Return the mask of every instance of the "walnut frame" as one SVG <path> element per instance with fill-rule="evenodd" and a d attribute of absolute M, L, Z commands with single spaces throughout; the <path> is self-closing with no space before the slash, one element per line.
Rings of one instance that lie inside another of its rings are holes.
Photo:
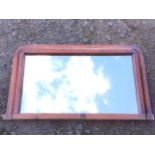
<path fill-rule="evenodd" d="M 11 120 L 15 120 L 20 119 L 18 120 L 29 119 L 83 119 L 106 120 L 153 120 L 154 116 L 152 112 L 148 88 L 144 58 L 140 49 L 134 46 L 114 45 L 56 45 L 34 44 L 29 45 L 25 45 L 21 46 L 16 50 L 14 58 L 13 57 L 12 71 L 10 83 L 9 94 L 6 114 L 4 115 L 4 119 Z M 81 114 L 77 113 L 73 114 L 67 113 L 62 113 L 58 114 L 52 113 L 38 113 L 40 114 L 32 113 L 28 113 L 26 114 L 20 113 L 20 102 L 22 89 L 24 66 L 25 55 L 53 55 L 51 54 L 64 55 L 75 55 L 73 54 L 80 55 L 132 55 L 133 63 L 134 74 L 136 83 L 136 90 L 138 102 L 138 108 L 139 114 Z"/>

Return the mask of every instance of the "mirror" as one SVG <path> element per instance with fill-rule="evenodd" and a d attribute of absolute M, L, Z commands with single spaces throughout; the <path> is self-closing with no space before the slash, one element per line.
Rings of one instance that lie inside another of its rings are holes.
<path fill-rule="evenodd" d="M 20 113 L 105 113 L 134 114 L 138 114 L 138 107 L 133 67 L 132 56 L 128 55 L 115 56 L 89 55 L 25 55 L 25 63 L 22 95 L 21 102 Z"/>

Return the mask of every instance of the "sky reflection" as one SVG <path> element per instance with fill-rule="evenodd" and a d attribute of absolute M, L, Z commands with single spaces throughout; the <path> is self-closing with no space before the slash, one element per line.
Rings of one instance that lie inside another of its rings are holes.
<path fill-rule="evenodd" d="M 23 88 L 21 104 L 21 113 L 138 113 L 137 106 L 135 85 L 133 73 L 132 58 L 131 56 L 26 56 L 24 76 Z"/>

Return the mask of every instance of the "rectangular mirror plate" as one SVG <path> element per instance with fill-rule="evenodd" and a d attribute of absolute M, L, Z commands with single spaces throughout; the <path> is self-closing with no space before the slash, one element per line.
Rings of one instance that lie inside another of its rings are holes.
<path fill-rule="evenodd" d="M 24 79 L 23 89 L 20 112 L 23 113 L 130 113 L 137 114 L 138 112 L 134 75 L 133 69 L 132 56 L 80 56 L 82 55 L 74 56 L 57 55 L 53 56 L 44 56 L 40 55 L 34 56 L 26 56 L 25 62 Z"/>

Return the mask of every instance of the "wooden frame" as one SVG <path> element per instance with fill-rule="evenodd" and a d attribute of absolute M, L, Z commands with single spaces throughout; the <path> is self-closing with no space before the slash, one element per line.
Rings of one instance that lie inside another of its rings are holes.
<path fill-rule="evenodd" d="M 14 60 L 13 58 L 12 72 L 10 84 L 9 94 L 6 114 L 4 115 L 4 119 L 41 119 L 97 119 L 102 120 L 100 119 L 111 120 L 153 120 L 154 116 L 151 109 L 150 99 L 148 89 L 144 59 L 142 53 L 139 48 L 133 46 L 111 45 L 37 45 L 25 45 L 18 48 L 15 53 Z M 35 114 L 31 113 L 24 114 L 19 112 L 20 104 L 20 100 L 22 89 L 23 76 L 24 70 L 24 61 L 25 55 L 48 55 L 51 54 L 59 54 L 72 55 L 76 54 L 83 55 L 132 55 L 133 61 L 134 75 L 135 75 L 137 95 L 139 107 L 139 114 L 65 114 L 51 114 L 43 113 Z"/>

